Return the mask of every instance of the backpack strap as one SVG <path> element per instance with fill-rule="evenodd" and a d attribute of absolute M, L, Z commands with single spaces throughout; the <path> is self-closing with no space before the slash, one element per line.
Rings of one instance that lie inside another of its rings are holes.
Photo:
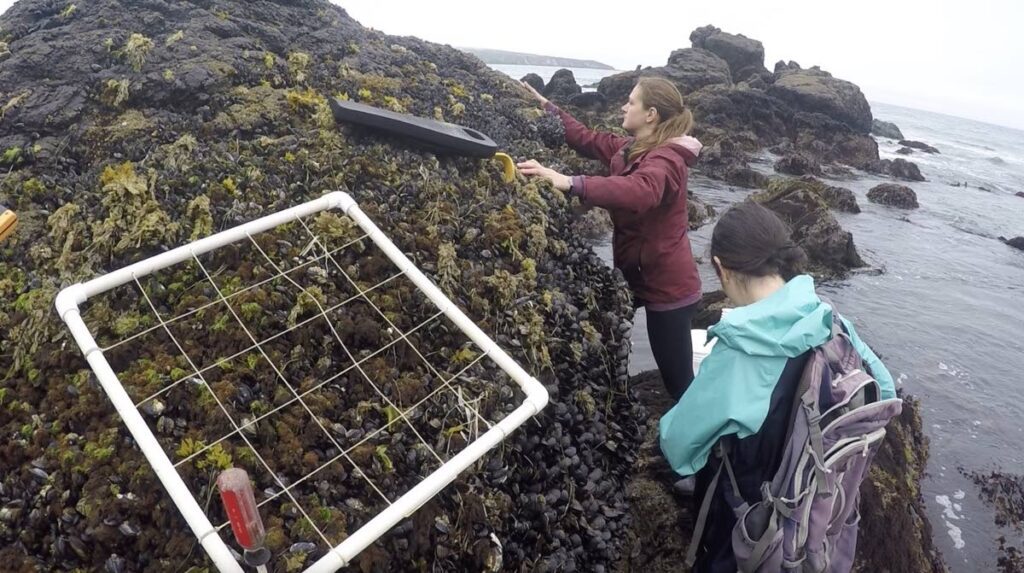
<path fill-rule="evenodd" d="M 741 515 L 746 512 L 748 505 L 742 496 L 729 458 L 730 444 L 727 437 L 719 440 L 715 447 L 715 455 L 721 460 L 701 504 L 686 557 L 686 565 L 692 568 L 696 560 L 696 555 L 700 545 L 707 522 L 708 514 L 720 480 L 723 467 L 725 468 L 735 497 L 741 501 L 741 506 L 732 509 Z"/>

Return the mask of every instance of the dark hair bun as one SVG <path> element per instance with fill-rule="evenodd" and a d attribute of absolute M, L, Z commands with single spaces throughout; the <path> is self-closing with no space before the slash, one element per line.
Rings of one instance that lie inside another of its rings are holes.
<path fill-rule="evenodd" d="M 757 203 L 748 200 L 733 206 L 718 221 L 712 233 L 711 254 L 719 259 L 725 268 L 745 275 L 757 277 L 780 275 L 787 280 L 800 273 L 808 257 L 803 249 L 792 241 L 788 227 L 774 213 Z"/>

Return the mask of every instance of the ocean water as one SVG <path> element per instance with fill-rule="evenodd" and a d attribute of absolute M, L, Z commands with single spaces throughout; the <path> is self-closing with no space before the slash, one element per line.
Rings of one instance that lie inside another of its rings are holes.
<path fill-rule="evenodd" d="M 906 138 L 922 141 L 938 148 L 941 154 L 896 155 L 897 142 L 878 138 L 882 158 L 903 157 L 918 164 L 927 181 L 907 184 L 916 191 L 921 208 L 909 212 L 867 202 L 866 193 L 875 185 L 893 180 L 859 172 L 855 179 L 830 182 L 853 190 L 863 211 L 859 214 L 834 213 L 843 227 L 852 232 L 858 250 L 872 268 L 820 287 L 855 324 L 862 337 L 879 353 L 901 387 L 921 400 L 924 428 L 930 440 L 930 459 L 922 490 L 937 543 L 953 573 L 997 570 L 998 536 L 1006 534 L 1009 545 L 1024 546 L 1021 533 L 994 525 L 994 512 L 979 499 L 979 490 L 963 472 L 1000 470 L 1011 473 L 1024 474 L 1024 400 L 1019 393 L 1024 376 L 1024 253 L 1001 243 L 997 237 L 1024 235 L 1024 199 L 1013 194 L 1024 189 L 1024 132 L 956 117 L 872 102 L 874 117 L 898 124 Z M 689 187 L 721 212 L 751 192 L 692 174 Z M 645 316 L 640 311 L 635 322 L 630 370 L 634 373 L 655 367 L 646 335 Z M 695 254 L 706 259 L 713 222 L 690 235 Z M 700 267 L 705 291 L 720 288 L 709 263 Z M 753 167 L 771 174 L 773 157 L 765 153 Z M 594 249 L 610 263 L 610 246 L 606 240 Z M 524 68 L 509 74 L 520 77 L 533 70 Z"/>

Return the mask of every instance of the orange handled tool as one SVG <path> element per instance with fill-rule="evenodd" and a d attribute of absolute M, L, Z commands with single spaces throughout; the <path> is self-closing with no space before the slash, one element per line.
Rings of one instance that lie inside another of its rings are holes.
<path fill-rule="evenodd" d="M 0 241 L 2 241 L 8 237 L 13 231 L 17 222 L 17 215 L 11 210 L 0 204 Z"/>

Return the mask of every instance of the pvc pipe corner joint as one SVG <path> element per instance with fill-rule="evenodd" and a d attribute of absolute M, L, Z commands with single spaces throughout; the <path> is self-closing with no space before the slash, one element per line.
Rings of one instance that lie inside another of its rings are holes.
<path fill-rule="evenodd" d="M 78 310 L 79 305 L 85 302 L 88 298 L 84 286 L 80 283 L 76 283 L 61 290 L 55 298 L 55 306 L 59 316 L 63 320 L 67 312 L 74 310 Z"/>

